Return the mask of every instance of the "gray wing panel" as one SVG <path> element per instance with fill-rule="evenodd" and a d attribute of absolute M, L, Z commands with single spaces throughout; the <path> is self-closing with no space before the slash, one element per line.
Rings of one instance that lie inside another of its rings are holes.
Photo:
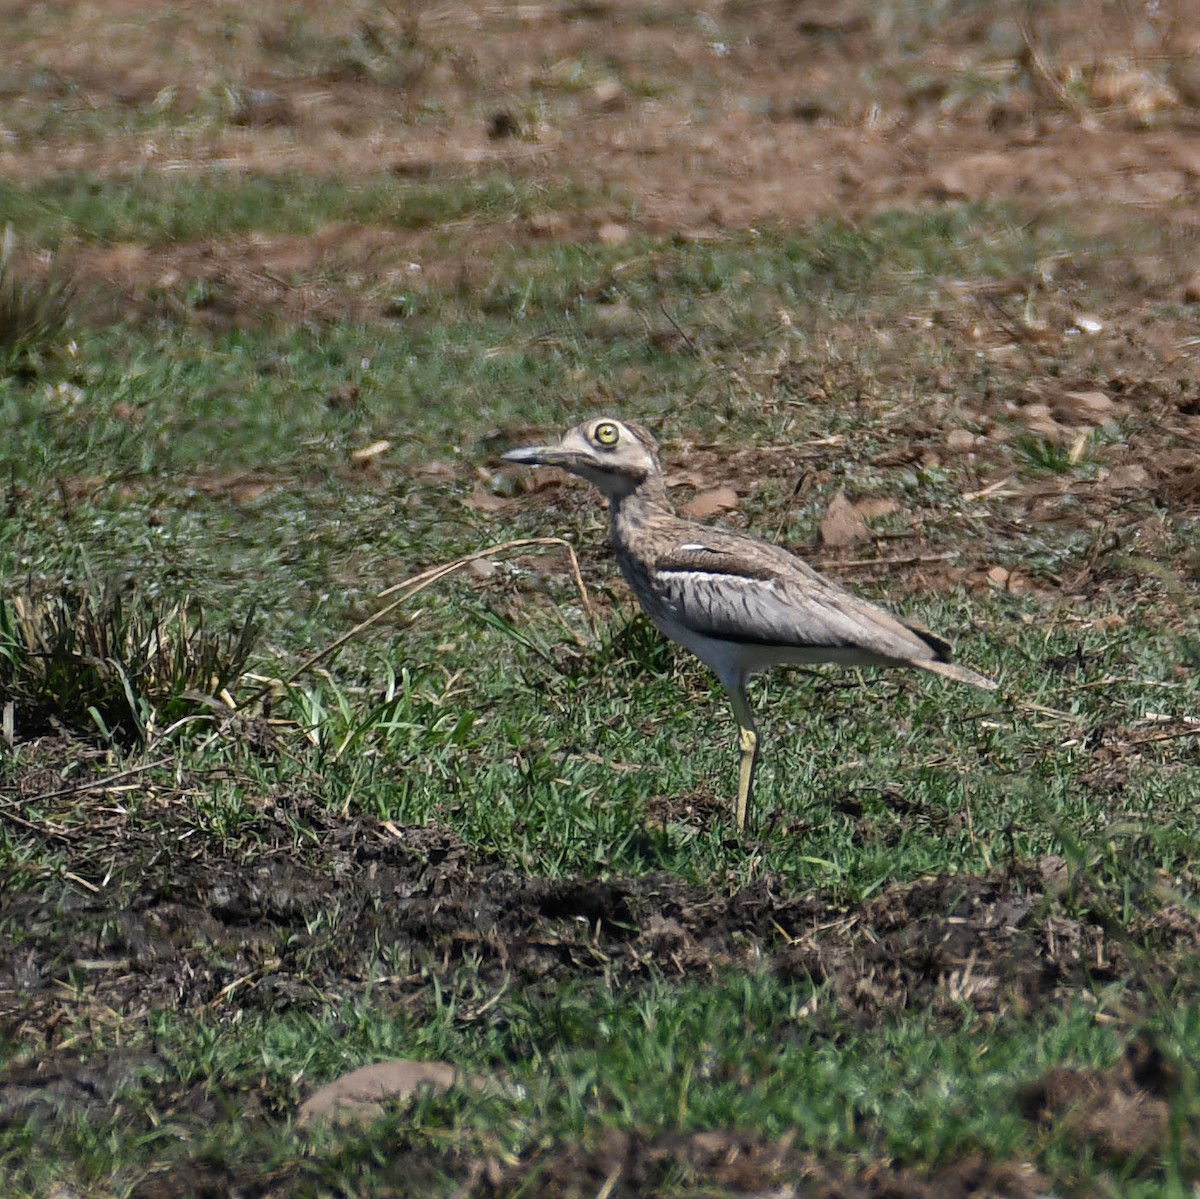
<path fill-rule="evenodd" d="M 935 657 L 932 647 L 889 613 L 843 590 L 780 549 L 777 553 L 787 560 L 779 562 L 776 554 L 739 558 L 734 555 L 690 546 L 658 561 L 655 583 L 662 599 L 682 625 L 702 635 L 746 643 L 794 647 L 857 648 L 891 659 L 909 660 Z"/>

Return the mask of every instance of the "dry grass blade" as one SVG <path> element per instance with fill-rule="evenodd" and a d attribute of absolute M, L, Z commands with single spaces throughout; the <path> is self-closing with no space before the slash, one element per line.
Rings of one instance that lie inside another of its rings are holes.
<path fill-rule="evenodd" d="M 79 783 L 27 796 L 21 796 L 19 801 L 0 796 L 0 808 L 32 807 L 53 799 L 93 792 L 101 792 L 135 776 L 169 766 L 175 761 L 174 755 L 170 755 L 139 764 L 102 777 L 89 779 Z M 39 828 L 43 827 L 23 822 L 30 827 Z"/>
<path fill-rule="evenodd" d="M 554 537 L 511 540 L 432 567 L 387 588 L 378 594 L 381 599 L 400 591 L 401 595 L 306 659 L 283 680 L 281 685 L 287 687 L 303 674 L 317 665 L 427 587 L 478 560 L 497 557 L 514 550 L 535 547 L 557 547 L 566 549 L 570 559 L 574 581 L 591 629 L 595 635 L 595 620 L 574 548 L 568 541 Z M 271 683 L 260 695 L 276 684 Z"/>
<path fill-rule="evenodd" d="M 1026 4 L 1025 16 L 1018 16 L 1017 24 L 1023 45 L 1020 60 L 1037 87 L 1050 99 L 1064 111 L 1075 117 L 1083 129 L 1093 132 L 1098 126 L 1096 120 L 1066 89 L 1049 66 L 1037 45 L 1032 25 L 1033 4 Z"/>

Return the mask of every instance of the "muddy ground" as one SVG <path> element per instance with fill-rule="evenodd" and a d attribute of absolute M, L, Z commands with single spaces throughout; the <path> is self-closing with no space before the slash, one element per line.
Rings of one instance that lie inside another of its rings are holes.
<path fill-rule="evenodd" d="M 739 3 L 651 12 L 631 3 L 444 7 L 435 11 L 291 5 L 303 20 L 281 17 L 272 7 L 162 6 L 109 1 L 35 24 L 9 4 L 23 58 L 4 75 L 6 103 L 20 118 L 0 143 L 0 171 L 9 179 L 197 168 L 341 175 L 384 171 L 425 183 L 495 171 L 604 197 L 502 225 L 471 217 L 468 239 L 433 230 L 336 225 L 307 236 L 250 235 L 196 245 L 66 245 L 63 258 L 114 312 L 169 312 L 200 321 L 367 319 L 383 315 L 380 298 L 418 262 L 426 279 L 468 283 L 489 269 L 488 247 L 549 239 L 616 242 L 638 232 L 710 239 L 755 226 L 970 199 L 1006 200 L 1072 212 L 1081 230 L 1113 235 L 1129 219 L 1158 218 L 1182 247 L 1178 257 L 1142 262 L 1106 321 L 1137 327 L 1136 349 L 1112 342 L 1112 377 L 1150 360 L 1175 399 L 1164 421 L 1196 414 L 1183 343 L 1190 323 L 1143 329 L 1138 315 L 1148 300 L 1199 301 L 1200 161 L 1200 22 L 1187 7 L 1087 4 L 1049 6 L 1032 28 L 1003 6 L 961 6 L 925 27 L 858 0 Z M 371 994 L 373 1003 L 423 1010 L 431 976 L 469 1013 L 503 985 L 553 988 L 565 980 L 705 979 L 732 965 L 827 985 L 809 1035 L 874 1025 L 909 1007 L 958 1022 L 964 1003 L 984 1016 L 1056 1006 L 1114 979 L 1167 985 L 1171 960 L 1198 950 L 1196 923 L 1168 906 L 1123 928 L 1060 860 L 1013 864 L 988 876 L 927 878 L 846 908 L 767 876 L 732 894 L 662 875 L 612 882 L 532 879 L 474 852 L 442 828 L 390 828 L 330 815 L 306 796 L 279 796 L 261 813 L 253 861 L 224 857 L 220 846 L 108 826 L 87 833 L 22 828 L 62 857 L 62 882 L 0 897 L 0 923 L 24 934 L 0 947 L 0 1021 L 8 1034 L 44 1043 L 44 1060 L 0 1075 L 0 1121 L 106 1113 L 132 1074 L 154 1075 L 153 1053 L 100 1052 L 82 1061 L 55 1031 L 83 1008 L 124 1013 L 312 1009 Z M 1044 1185 L 1031 1169 L 965 1160 L 921 1176 L 880 1163 L 851 1176 L 768 1138 L 719 1132 L 648 1139 L 613 1133 L 594 1145 L 558 1147 L 516 1167 L 412 1153 L 410 1179 L 450 1171 L 469 1195 L 634 1196 L 669 1178 L 701 1179 L 720 1192 L 865 1196 L 1039 1195 Z M 1163 1144 L 1174 1078 L 1151 1044 L 1135 1043 L 1121 1067 L 1104 1074 L 1054 1072 L 1029 1091 L 1026 1117 L 1035 1122 L 1069 1121 L 1098 1157 L 1134 1161 Z M 311 1166 L 304 1161 L 237 1174 L 196 1162 L 139 1184 L 138 1197 L 287 1194 Z M 111 114 L 155 101 L 178 117 L 171 129 L 90 137 L 32 114 L 66 105 Z M 1143 431 L 1147 487 L 1185 489 L 1171 502 L 1196 503 L 1186 471 L 1160 477 L 1164 447 Z M 0 813 L 19 827 L 21 797 L 56 789 L 56 769 L 19 780 Z M 204 1116 L 212 1097 L 163 1085 L 154 1107 Z M 249 1120 L 283 1118 L 289 1099 L 251 1092 L 239 1097 Z M 177 300 L 195 283 L 215 284 L 218 301 L 200 310 Z M 380 978 L 380 945 L 405 969 Z M 298 848 L 296 823 L 317 832 Z"/>
<path fill-rule="evenodd" d="M 0 949 L 0 1020 L 8 1033 L 45 1042 L 44 1056 L 0 1075 L 0 1122 L 116 1116 L 150 1130 L 148 1111 L 200 1122 L 236 1101 L 246 1121 L 266 1124 L 292 1116 L 295 1097 L 250 1085 L 241 1095 L 210 1095 L 202 1082 L 182 1087 L 153 1049 L 100 1051 L 81 1060 L 58 1034 L 90 1011 L 97 1022 L 159 1011 L 220 1014 L 342 1008 L 360 1000 L 417 1014 L 429 1010 L 433 980 L 463 1021 L 505 1019 L 491 999 L 514 987 L 533 1000 L 569 981 L 620 985 L 659 978 L 709 980 L 732 967 L 769 970 L 782 980 L 824 985 L 805 1023 L 804 1037 L 840 1037 L 912 1009 L 956 1027 L 969 1007 L 985 1018 L 1060 1006 L 1115 981 L 1134 981 L 1131 997 L 1175 984 L 1174 962 L 1199 950 L 1200 930 L 1186 913 L 1167 907 L 1122 927 L 1104 902 L 1054 857 L 976 877 L 933 877 L 890 888 L 862 904 L 839 906 L 769 875 L 729 894 L 663 874 L 623 881 L 532 878 L 470 850 L 454 833 L 435 827 L 385 827 L 336 815 L 298 796 L 264 811 L 254 836 L 259 848 L 252 862 L 226 860 L 216 846 L 167 834 L 60 838 L 66 883 L 0 899 L 0 922 L 23 933 Z M 1028 1169 L 971 1160 L 924 1175 L 877 1166 L 856 1177 L 793 1151 L 790 1142 L 738 1132 L 656 1136 L 606 1134 L 596 1143 L 534 1154 L 516 1167 L 462 1154 L 410 1150 L 412 1175 L 450 1173 L 472 1194 L 594 1195 L 611 1178 L 609 1194 L 636 1195 L 670 1178 L 691 1177 L 738 1193 L 804 1181 L 806 1194 L 860 1196 L 1036 1195 L 1040 1180 Z M 1066 1121 L 1103 1161 L 1138 1162 L 1162 1148 L 1179 1079 L 1151 1043 L 1135 1042 L 1124 1065 L 1107 1073 L 1056 1070 L 1028 1089 L 1024 1112 L 1031 1122 Z M 137 1197 L 286 1194 L 316 1168 L 302 1159 L 282 1168 L 217 1166 L 198 1159 L 141 1182 Z M 120 1095 L 133 1079 L 140 1079 L 136 1107 Z M 296 846 L 297 821 L 318 834 Z"/>
<path fill-rule="evenodd" d="M 864 1029 L 910 1007 L 956 1019 L 961 1002 L 983 1013 L 1061 1005 L 1095 986 L 1141 973 L 1145 984 L 1168 982 L 1174 956 L 1195 947 L 1200 930 L 1169 907 L 1119 930 L 1104 907 L 1076 891 L 1060 858 L 983 877 L 935 877 L 885 892 L 856 907 L 841 909 L 769 875 L 728 895 L 663 874 L 621 881 L 535 879 L 472 852 L 453 834 L 437 827 L 380 827 L 309 809 L 303 818 L 321 837 L 302 858 L 289 846 L 270 849 L 271 833 L 290 842 L 292 824 L 281 807 L 256 830 L 262 838 L 252 863 L 229 862 L 209 849 L 161 837 L 129 836 L 110 849 L 103 890 L 72 886 L 0 900 L 0 918 L 23 930 L 18 944 L 0 949 L 0 1015 L 23 1031 L 55 1027 L 64 978 L 78 979 L 89 1002 L 122 1011 L 153 1008 L 218 1010 L 235 998 L 239 1010 L 317 1009 L 324 1004 L 345 1005 L 371 988 L 374 1002 L 408 1007 L 429 1002 L 429 975 L 453 998 L 466 960 L 474 990 L 511 984 L 553 990 L 569 978 L 597 978 L 618 984 L 656 976 L 709 980 L 731 968 L 767 968 L 784 978 L 828 984 L 829 1018 Z M 67 872 L 95 876 L 95 866 L 79 860 Z M 381 960 L 404 963 L 406 969 L 381 976 Z M 1147 953 L 1165 953 L 1162 973 Z"/>

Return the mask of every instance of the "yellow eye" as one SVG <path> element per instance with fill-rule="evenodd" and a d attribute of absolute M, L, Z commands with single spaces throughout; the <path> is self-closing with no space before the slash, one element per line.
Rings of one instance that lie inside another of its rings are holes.
<path fill-rule="evenodd" d="M 607 421 L 597 424 L 593 432 L 593 439 L 600 447 L 611 448 L 617 444 L 620 435 L 618 426 L 612 422 Z"/>

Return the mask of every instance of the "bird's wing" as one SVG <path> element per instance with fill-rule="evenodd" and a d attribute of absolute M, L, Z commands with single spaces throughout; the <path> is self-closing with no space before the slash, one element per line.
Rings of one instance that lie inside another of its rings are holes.
<path fill-rule="evenodd" d="M 688 532 L 697 534 L 693 540 L 677 543 L 657 556 L 654 573 L 656 590 L 679 622 L 698 634 L 741 643 L 794 648 L 855 649 L 891 662 L 915 662 L 943 657 L 947 644 L 908 627 L 885 611 L 838 586 L 780 547 L 700 525 Z"/>

